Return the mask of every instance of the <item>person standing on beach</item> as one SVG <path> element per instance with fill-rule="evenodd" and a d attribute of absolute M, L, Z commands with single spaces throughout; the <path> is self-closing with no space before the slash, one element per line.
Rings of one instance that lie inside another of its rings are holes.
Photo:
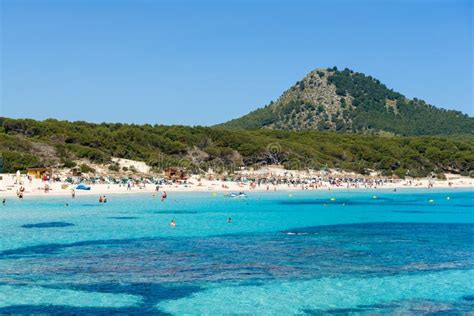
<path fill-rule="evenodd" d="M 164 202 L 166 200 L 167 196 L 167 195 L 166 191 L 163 191 L 161 201 Z"/>
<path fill-rule="evenodd" d="M 75 198 L 75 191 L 73 188 L 71 191 L 71 197 L 74 198 Z"/>

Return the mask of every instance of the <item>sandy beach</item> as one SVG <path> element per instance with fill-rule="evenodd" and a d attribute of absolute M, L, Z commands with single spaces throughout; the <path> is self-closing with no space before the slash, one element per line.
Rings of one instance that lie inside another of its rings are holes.
<path fill-rule="evenodd" d="M 309 179 L 295 178 L 303 183 L 263 183 L 259 185 L 250 181 L 228 181 L 204 179 L 198 176 L 192 176 L 185 182 L 168 183 L 158 185 L 153 183 L 139 182 L 131 182 L 130 187 L 126 184 L 106 183 L 87 183 L 91 190 L 75 190 L 77 184 L 72 184 L 61 181 L 44 181 L 40 179 L 28 179 L 25 175 L 21 176 L 20 184 L 14 174 L 2 174 L 0 182 L 0 198 L 15 197 L 22 186 L 25 197 L 38 196 L 70 196 L 74 190 L 76 196 L 95 195 L 122 194 L 148 193 L 153 194 L 160 194 L 164 191 L 169 192 L 210 192 L 229 193 L 258 191 L 262 192 L 312 190 L 342 190 L 388 189 L 419 188 L 449 188 L 453 189 L 474 187 L 474 179 L 455 175 L 446 175 L 447 180 L 417 179 L 398 179 L 376 184 L 368 184 L 350 185 L 344 182 L 336 184 L 323 180 L 317 181 Z"/>

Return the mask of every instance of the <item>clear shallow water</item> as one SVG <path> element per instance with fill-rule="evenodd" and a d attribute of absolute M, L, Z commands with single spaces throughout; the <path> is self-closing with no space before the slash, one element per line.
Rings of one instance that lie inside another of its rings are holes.
<path fill-rule="evenodd" d="M 27 199 L 23 201 L 11 199 L 0 210 L 0 313 L 106 313 L 207 314 L 343 314 L 400 313 L 405 314 L 462 313 L 474 310 L 474 191 L 441 191 L 403 190 L 395 193 L 387 191 L 333 192 L 326 191 L 261 193 L 251 193 L 248 199 L 231 199 L 209 194 L 172 194 L 165 204 L 149 195 L 109 196 L 107 205 L 98 204 L 95 197 Z M 175 229 L 168 227 L 172 217 L 178 222 Z M 230 224 L 226 221 L 229 216 L 234 220 Z"/>

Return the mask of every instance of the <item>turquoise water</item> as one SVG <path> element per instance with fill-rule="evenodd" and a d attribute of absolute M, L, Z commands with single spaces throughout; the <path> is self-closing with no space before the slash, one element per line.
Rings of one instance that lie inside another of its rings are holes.
<path fill-rule="evenodd" d="M 165 203 L 149 194 L 122 196 L 108 196 L 108 204 L 99 204 L 96 197 L 11 199 L 0 210 L 0 313 L 81 313 L 168 314 L 247 314 L 270 315 L 359 314 L 387 313 L 410 314 L 462 313 L 474 311 L 474 190 L 426 190 L 368 191 L 310 191 L 250 193 L 248 199 L 233 199 L 207 193 L 171 193 Z M 176 229 L 168 226 L 173 217 L 177 223 Z"/>

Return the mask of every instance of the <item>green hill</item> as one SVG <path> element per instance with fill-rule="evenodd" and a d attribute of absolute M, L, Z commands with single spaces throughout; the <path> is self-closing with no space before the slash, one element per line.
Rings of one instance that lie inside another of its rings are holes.
<path fill-rule="evenodd" d="M 341 72 L 335 67 L 328 69 L 320 69 L 310 72 L 307 76 L 287 90 L 277 101 L 237 119 L 232 120 L 218 126 L 233 129 L 250 129 L 261 128 L 298 131 L 312 130 L 361 133 L 386 132 L 399 135 L 439 135 L 474 134 L 474 118 L 457 111 L 447 110 L 435 107 L 415 98 L 411 100 L 402 95 L 388 88 L 379 81 L 369 76 L 346 69 Z"/>

